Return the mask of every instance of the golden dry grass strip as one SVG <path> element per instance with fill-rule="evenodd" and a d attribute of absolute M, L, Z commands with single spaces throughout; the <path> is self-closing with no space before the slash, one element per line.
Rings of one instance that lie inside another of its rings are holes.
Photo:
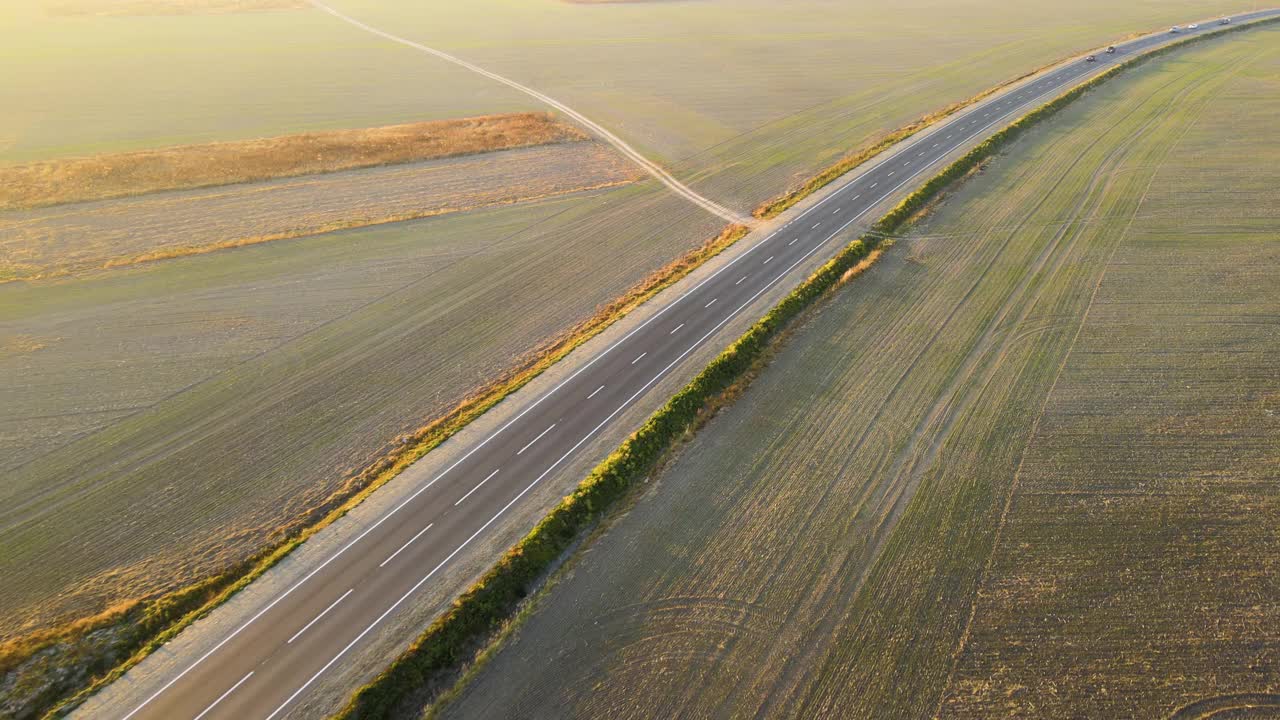
<path fill-rule="evenodd" d="M 528 112 L 413 123 L 372 128 L 305 133 L 251 140 L 180 146 L 153 150 L 46 161 L 0 168 L 0 210 L 119 198 L 160 191 L 199 188 L 402 163 L 538 145 L 588 139 L 584 132 L 556 119 L 552 114 Z"/>

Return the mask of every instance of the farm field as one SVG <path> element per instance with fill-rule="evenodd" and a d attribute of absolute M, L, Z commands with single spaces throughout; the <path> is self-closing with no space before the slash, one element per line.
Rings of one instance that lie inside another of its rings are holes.
<path fill-rule="evenodd" d="M 222 187 L 149 194 L 136 197 L 0 213 L 0 279 L 46 276 L 117 266 L 335 230 L 464 211 L 619 185 L 639 179 L 638 168 L 605 145 L 594 142 L 576 142 L 389 166 Z"/>
<path fill-rule="evenodd" d="M 453 66 L 423 62 L 418 56 L 356 31 L 311 8 L 186 14 L 132 15 L 59 14 L 59 0 L 4 3 L 0 10 L 0 65 L 22 70 L 8 74 L 0 89 L 0 165 L 191 144 L 279 136 L 301 132 L 355 128 L 529 110 L 546 110 L 526 97 Z M 104 4 L 94 0 L 67 0 L 64 6 Z M 153 5 L 179 5 L 186 1 L 154 0 Z M 139 2 L 110 3 L 114 8 L 143 5 Z M 244 6 L 268 4 L 268 0 L 244 0 Z M 234 6 L 234 2 L 209 1 L 210 5 Z"/>
<path fill-rule="evenodd" d="M 1030 439 L 942 716 L 955 718 L 1074 717 L 1179 717 L 1280 717 L 1280 395 L 1280 147 L 1276 143 L 1275 118 L 1280 111 L 1280 34 L 1273 30 L 1206 106 L 1186 110 L 1180 132 L 1168 137 L 1170 157 L 1157 169 L 1137 220 L 1118 245 L 1077 339 Z M 1267 709 L 1231 714 L 1224 710 L 1266 693 L 1247 701 Z"/>
<path fill-rule="evenodd" d="M 916 119 L 1056 60 L 1122 35 L 1252 6 L 1228 0 L 1114 3 L 1103 0 L 1022 2 L 923 0 L 889 3 L 876 0 L 787 2 L 785 12 L 771 0 L 713 0 L 697 2 L 634 2 L 585 4 L 548 0 L 514 3 L 492 0 L 440 5 L 379 0 L 332 0 L 331 5 L 356 19 L 459 56 L 534 87 L 576 108 L 665 164 L 700 193 L 745 212 L 849 152 Z"/>
<path fill-rule="evenodd" d="M 408 3 L 389 0 L 338 0 L 334 6 L 358 19 L 464 57 L 567 102 L 662 162 L 709 197 L 745 212 L 852 150 L 904 124 L 1051 61 L 1125 33 L 1250 6 L 1238 0 L 1171 0 L 1163 3 L 1029 2 L 919 0 L 891 5 L 864 0 L 847 3 L 802 0 L 783 13 L 769 0 L 576 4 L 557 0 Z M 0 164 L 191 143 L 545 108 L 501 85 L 358 30 L 314 8 L 204 14 L 111 16 L 59 14 L 54 0 L 16 5 L 0 10 L 0 62 L 21 63 L 25 70 L 0 89 Z"/>
<path fill-rule="evenodd" d="M 1101 86 L 1011 145 L 890 248 L 883 259 L 808 318 L 750 387 L 697 434 L 637 501 L 569 561 L 518 627 L 436 714 L 451 718 L 488 717 L 1166 717 L 1191 702 L 1229 708 L 1235 695 L 1275 693 L 1280 616 L 1276 583 L 1280 401 L 1277 162 L 1270 132 L 1280 96 L 1280 31 L 1266 28 L 1163 57 Z"/>
<path fill-rule="evenodd" d="M 0 285 L 0 376 L 24 380 L 6 387 L 0 409 L 0 456 L 6 481 L 0 488 L 0 638 L 104 609 L 123 600 L 173 588 L 253 554 L 279 530 L 343 485 L 347 477 L 393 447 L 397 438 L 457 404 L 469 390 L 491 381 L 543 342 L 579 322 L 677 255 L 719 232 L 722 222 L 647 182 L 426 219 L 283 241 L 129 267 L 77 278 Z M 59 552 L 60 563 L 41 562 Z"/>

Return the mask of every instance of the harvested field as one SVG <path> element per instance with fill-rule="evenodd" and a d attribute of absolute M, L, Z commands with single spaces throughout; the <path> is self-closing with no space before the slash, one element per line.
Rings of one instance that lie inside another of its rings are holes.
<path fill-rule="evenodd" d="M 46 0 L 44 7 L 49 14 L 57 16 L 110 16 L 115 17 L 157 15 L 192 15 L 298 9 L 310 7 L 305 0 Z"/>
<path fill-rule="evenodd" d="M 0 280 L 40 277 L 182 256 L 353 227 L 432 216 L 613 186 L 638 179 L 639 169 L 606 146 L 592 142 L 577 142 L 423 162 L 211 189 L 179 191 L 75 205 L 0 213 Z"/>
<path fill-rule="evenodd" d="M 309 133 L 243 141 L 184 146 L 155 150 L 48 161 L 0 168 L 0 210 L 82 202 L 131 196 L 160 191 L 217 186 L 409 162 L 587 139 L 582 131 L 545 113 L 518 113 L 370 128 Z"/>
<path fill-rule="evenodd" d="M 1280 94 L 1280 31 L 1268 28 L 1174 53 L 1105 84 L 1013 144 L 801 326 L 743 396 L 709 423 L 631 507 L 571 560 L 511 636 L 437 714 L 446 717 L 933 717 L 967 717 L 1164 717 L 1193 701 L 1209 715 L 1272 696 L 1280 680 L 1273 660 L 1280 645 L 1279 490 L 1280 298 L 1274 278 L 1280 266 L 1280 166 L 1268 134 Z"/>
<path fill-rule="evenodd" d="M 408 433 L 510 368 L 549 338 L 571 327 L 675 257 L 720 232 L 719 220 L 643 181 L 626 187 L 570 194 L 516 205 L 264 244 L 52 281 L 10 283 L 0 286 L 0 355 L 0 454 L 6 481 L 0 489 L 0 639 L 100 610 L 217 572 L 250 555 Z M 64 559 L 55 565 L 36 560 L 57 552 Z"/>

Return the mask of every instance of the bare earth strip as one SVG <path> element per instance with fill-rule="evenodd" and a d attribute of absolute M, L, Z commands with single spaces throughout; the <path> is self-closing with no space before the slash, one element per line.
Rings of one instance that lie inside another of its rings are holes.
<path fill-rule="evenodd" d="M 611 186 L 638 179 L 639 172 L 606 146 L 592 142 L 576 142 L 400 165 L 215 188 L 152 194 L 138 197 L 0 213 L 0 277 L 31 278 L 129 264 L 341 229 L 436 215 Z"/>
<path fill-rule="evenodd" d="M 1209 383 L 1193 397 L 1233 397 L 1249 389 L 1226 390 L 1239 372 L 1272 390 L 1255 396 L 1254 417 L 1275 402 L 1275 377 L 1249 343 L 1275 342 L 1275 295 L 1265 207 L 1276 205 L 1247 171 L 1225 182 L 1243 197 L 1230 213 L 1253 231 L 1234 249 L 1207 247 L 1186 255 L 1147 256 L 1122 242 L 1127 227 L 1165 216 L 1152 235 L 1175 231 L 1186 216 L 1175 203 L 1143 203 L 1146 188 L 1165 184 L 1170 149 L 1205 108 L 1242 97 L 1275 97 L 1271 91 L 1239 89 L 1261 54 L 1278 46 L 1275 30 L 1162 59 L 1102 87 L 1017 143 L 801 328 L 738 402 L 713 419 L 641 498 L 562 572 L 519 627 L 440 714 L 446 717 L 846 717 L 913 718 L 932 716 L 947 683 L 1004 505 L 1036 419 L 1080 329 L 1094 323 L 1092 295 L 1103 277 L 1123 286 L 1114 269 L 1140 261 L 1163 267 L 1134 290 L 1159 298 L 1203 296 L 1215 285 L 1234 288 L 1210 314 L 1241 329 L 1203 330 L 1210 346 L 1234 332 L 1233 340 L 1206 355 Z M 1255 481 L 1228 494 L 1239 502 L 1234 524 L 1256 548 L 1229 567 L 1256 566 L 1257 573 L 1239 573 L 1239 618 L 1258 618 L 1254 631 L 1280 626 L 1253 608 L 1274 605 L 1275 548 L 1260 542 L 1277 523 L 1258 520 L 1243 508 L 1274 513 L 1256 473 L 1276 464 L 1254 427 L 1204 439 L 1237 437 Z M 1095 637 L 1017 635 L 1004 648 L 1009 658 L 1070 656 L 1064 646 L 1088 652 Z M 1001 715 L 1010 698 L 1034 689 L 1025 675 L 989 687 L 988 664 L 967 674 L 983 692 L 971 716 Z M 1141 353 L 1128 382 L 1143 378 L 1176 396 L 1181 375 L 1159 370 L 1177 358 Z M 1070 596 L 1065 582 L 1000 593 L 1004 613 L 1015 616 L 1025 604 Z M 1065 707 L 1063 717 L 1152 717 L 1159 713 L 1116 711 L 1127 693 L 1102 694 L 1087 694 L 1100 705 Z M 1085 373 L 1071 419 L 1087 428 L 1091 400 L 1125 389 Z M 1079 502 L 1058 494 L 1027 527 L 1056 527 L 1052 516 Z M 1087 541 L 1126 526 L 1119 509 L 1103 524 L 1066 537 Z M 1151 335 L 1126 331 L 1108 363 L 1118 362 L 1129 344 L 1159 350 Z M 1170 653 L 1160 657 L 1209 683 L 1210 665 Z M 1207 616 L 1154 630 L 1161 637 L 1185 637 L 1189 627 L 1213 627 Z M 1127 574 L 1090 574 L 1115 589 L 1100 598 L 1122 598 Z M 1240 151 L 1263 142 L 1263 126 L 1244 124 Z M 1083 564 L 1125 554 L 1109 544 L 1078 556 Z M 1049 704 L 1021 703 L 1008 717 L 1042 717 Z M 1268 640 L 1252 655 L 1238 650 L 1260 667 L 1274 653 Z M 1042 692 L 1070 669 L 1055 666 L 1043 672 Z M 1132 323 L 1146 308 L 1120 304 Z M 1182 648 L 1209 656 L 1213 646 L 1190 643 Z M 1187 577 L 1165 572 L 1166 592 Z M 1006 541 L 1011 564 L 1026 550 Z M 1237 342 L 1246 353 L 1237 366 L 1229 357 Z M 1080 456 L 1117 445 L 1082 446 Z M 1122 507 L 1154 500 L 1141 492 Z M 1195 244 L 1201 234 L 1190 230 L 1181 242 Z M 1202 203 L 1228 202 L 1224 192 Z M 1125 617 L 1141 618 L 1136 603 Z"/>

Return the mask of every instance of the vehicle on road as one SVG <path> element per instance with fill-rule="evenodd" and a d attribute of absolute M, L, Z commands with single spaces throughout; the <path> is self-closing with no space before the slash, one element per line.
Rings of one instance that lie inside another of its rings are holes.
<path fill-rule="evenodd" d="M 1087 55 L 1085 59 L 1086 62 L 1095 62 L 1096 60 L 1096 56 L 1094 55 Z"/>
<path fill-rule="evenodd" d="M 1189 27 L 1187 28 L 1193 30 L 1198 29 L 1199 25 L 1194 23 L 1187 26 Z"/>
<path fill-rule="evenodd" d="M 1231 19 L 1229 18 L 1222 18 L 1219 22 L 1220 25 L 1227 25 L 1231 23 Z"/>
<path fill-rule="evenodd" d="M 1179 33 L 1181 29 L 1179 26 L 1174 26 L 1170 28 L 1169 32 L 1172 33 Z"/>
<path fill-rule="evenodd" d="M 1116 48 L 1113 46 L 1108 46 L 1108 47 L 1105 52 L 1108 54 L 1113 54 L 1116 52 Z"/>

